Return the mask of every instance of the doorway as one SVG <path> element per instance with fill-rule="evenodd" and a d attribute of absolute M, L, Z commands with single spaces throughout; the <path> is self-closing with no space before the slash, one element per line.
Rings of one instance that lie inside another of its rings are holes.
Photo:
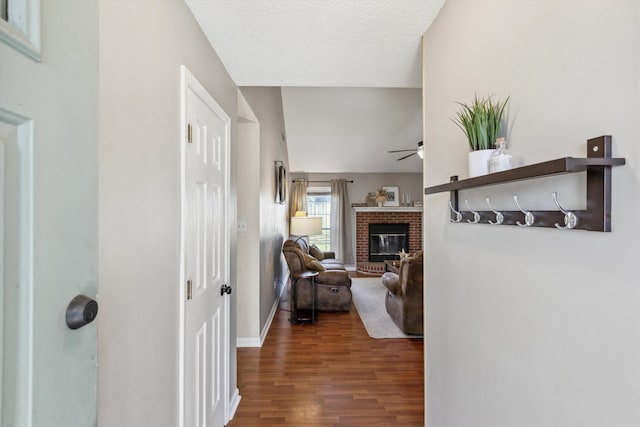
<path fill-rule="evenodd" d="M 237 332 L 236 342 L 238 347 L 260 347 L 261 343 L 260 314 L 260 253 L 261 249 L 260 228 L 260 198 L 260 124 L 256 116 L 239 89 L 237 95 L 238 103 L 238 115 L 237 136 L 238 154 L 236 163 L 237 173 L 237 211 L 238 218 L 237 251 L 237 259 L 242 260 L 242 267 L 237 270 L 237 301 L 243 308 L 242 312 L 238 311 L 236 320 Z"/>
<path fill-rule="evenodd" d="M 181 287 L 181 379 L 180 401 L 181 419 L 185 426 L 221 427 L 229 420 L 229 353 L 230 349 L 229 312 L 230 238 L 229 234 L 230 166 L 230 118 L 186 67 L 182 66 L 182 120 L 184 132 L 181 144 L 181 263 L 180 267 Z"/>

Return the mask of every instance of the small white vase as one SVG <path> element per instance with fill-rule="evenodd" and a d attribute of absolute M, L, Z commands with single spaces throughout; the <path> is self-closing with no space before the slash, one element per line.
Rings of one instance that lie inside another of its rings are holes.
<path fill-rule="evenodd" d="M 468 153 L 468 166 L 469 178 L 483 175 L 488 174 L 488 163 L 489 159 L 495 150 L 493 149 L 486 149 L 484 150 L 480 150 L 472 151 Z"/>

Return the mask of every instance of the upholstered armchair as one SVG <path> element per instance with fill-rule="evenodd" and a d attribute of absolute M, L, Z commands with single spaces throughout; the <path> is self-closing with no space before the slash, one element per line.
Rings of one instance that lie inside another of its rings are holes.
<path fill-rule="evenodd" d="M 404 333 L 408 334 L 423 335 L 423 256 L 422 251 L 418 251 L 413 257 L 407 257 L 402 260 L 399 269 L 399 274 L 388 272 L 382 276 L 382 283 L 387 289 L 385 301 L 386 310 L 396 324 Z"/>
<path fill-rule="evenodd" d="M 342 262 L 336 259 L 334 252 L 314 252 L 305 240 L 296 236 L 291 236 L 284 242 L 282 251 L 285 257 L 290 272 L 313 270 L 319 273 L 315 280 L 317 288 L 317 310 L 322 311 L 350 311 L 352 298 L 351 287 L 351 279 Z M 302 309 L 311 307 L 312 290 L 308 279 L 302 279 L 296 285 L 297 289 L 295 306 Z"/>

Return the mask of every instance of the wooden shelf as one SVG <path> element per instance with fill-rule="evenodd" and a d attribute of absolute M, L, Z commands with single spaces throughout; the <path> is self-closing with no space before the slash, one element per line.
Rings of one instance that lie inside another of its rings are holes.
<path fill-rule="evenodd" d="M 424 193 L 427 195 L 443 192 L 487 186 L 522 180 L 531 179 L 560 174 L 572 173 L 586 171 L 588 167 L 607 167 L 625 165 L 625 158 L 583 158 L 565 157 L 557 159 L 495 173 L 434 186 L 425 188 Z"/>
<path fill-rule="evenodd" d="M 583 158 L 566 157 L 458 181 L 458 176 L 452 176 L 450 183 L 424 188 L 425 195 L 446 192 L 450 192 L 450 220 L 455 223 L 490 224 L 496 225 L 497 217 L 495 211 L 459 211 L 458 191 L 524 180 L 528 180 L 561 174 L 586 172 L 587 182 L 586 201 L 587 209 L 573 212 L 556 210 L 552 211 L 530 211 L 536 219 L 526 226 L 539 227 L 550 227 L 607 232 L 611 231 L 611 167 L 626 164 L 625 158 L 611 158 L 611 136 L 604 135 L 587 141 L 587 157 Z M 502 218 L 500 225 L 522 225 L 525 221 L 524 211 L 501 211 Z M 562 223 L 572 225 L 569 227 L 562 227 Z"/>

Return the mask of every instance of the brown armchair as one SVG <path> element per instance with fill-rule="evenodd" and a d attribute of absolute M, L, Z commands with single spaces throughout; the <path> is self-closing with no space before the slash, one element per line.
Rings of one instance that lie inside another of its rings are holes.
<path fill-rule="evenodd" d="M 385 273 L 382 277 L 382 283 L 387 289 L 385 301 L 386 310 L 399 328 L 406 334 L 423 335 L 423 256 L 422 251 L 418 251 L 413 257 L 407 257 L 401 261 L 398 274 L 390 272 Z"/>
<path fill-rule="evenodd" d="M 351 279 L 342 262 L 336 259 L 334 252 L 322 252 L 322 260 L 317 260 L 324 270 L 320 271 L 315 280 L 317 288 L 317 310 L 322 311 L 350 311 L 352 298 L 351 287 Z M 309 255 L 310 249 L 308 243 L 303 239 L 296 236 L 291 236 L 284 242 L 282 251 L 291 272 L 308 270 L 305 257 Z M 304 309 L 311 307 L 312 299 L 312 290 L 308 279 L 300 279 L 296 285 L 296 296 L 295 307 Z"/>

